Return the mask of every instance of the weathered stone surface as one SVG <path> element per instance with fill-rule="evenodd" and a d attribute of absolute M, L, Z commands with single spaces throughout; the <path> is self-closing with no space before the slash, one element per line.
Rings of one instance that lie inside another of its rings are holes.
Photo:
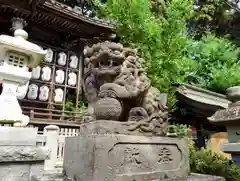
<path fill-rule="evenodd" d="M 240 86 L 235 86 L 231 87 L 227 89 L 226 90 L 226 94 L 228 98 L 228 99 L 233 101 L 240 100 Z"/>
<path fill-rule="evenodd" d="M 227 89 L 226 94 L 227 92 L 227 97 L 233 102 L 229 104 L 228 108 L 221 110 L 216 111 L 212 116 L 208 118 L 209 121 L 216 124 L 229 125 L 239 125 L 240 115 L 240 86 L 235 86 Z"/>
<path fill-rule="evenodd" d="M 80 130 L 80 134 L 82 135 L 97 134 L 120 134 L 129 135 L 148 136 L 152 136 L 152 132 L 140 132 L 136 129 L 137 130 L 129 130 L 130 127 L 134 126 L 135 123 L 133 122 L 122 122 L 106 120 L 97 120 L 90 122 L 81 124 Z"/>
<path fill-rule="evenodd" d="M 37 130 L 32 128 L 5 127 L 0 127 L 0 181 L 31 181 L 32 177 L 36 177 L 40 178 L 43 176 L 44 162 L 48 157 L 50 150 L 46 147 L 36 147 Z"/>
<path fill-rule="evenodd" d="M 236 125 L 238 124 L 234 125 L 226 125 L 227 129 L 228 136 L 228 140 L 231 144 L 232 141 L 233 143 L 235 142 L 239 142 L 240 140 L 240 125 Z"/>
<path fill-rule="evenodd" d="M 35 177 L 43 177 L 44 173 L 44 164 L 42 163 L 34 163 L 36 164 L 31 164 L 30 167 L 29 180 L 30 180 Z"/>
<path fill-rule="evenodd" d="M 121 122 L 106 120 L 96 120 L 98 121 L 94 121 L 87 123 L 85 123 L 81 124 L 80 130 L 80 134 L 82 135 L 101 134 L 117 134 L 134 135 L 140 135 L 142 134 L 137 131 L 136 132 L 132 131 L 128 131 L 130 123 L 128 122 Z M 146 135 L 146 133 L 143 134 Z M 151 135 L 151 133 L 148 134 Z"/>
<path fill-rule="evenodd" d="M 224 181 L 226 180 L 222 177 L 214 176 L 210 175 L 196 174 L 192 174 L 192 175 L 180 178 L 167 179 L 161 180 L 163 179 L 146 180 L 149 181 Z M 68 178 L 65 177 L 61 175 L 45 175 L 42 177 L 38 178 L 34 176 L 35 177 L 32 177 L 31 181 L 75 181 L 75 180 Z M 122 181 L 124 181 L 123 179 Z"/>
<path fill-rule="evenodd" d="M 149 137 L 141 136 L 119 135 L 92 135 L 90 136 L 82 136 L 67 138 L 66 140 L 64 162 L 64 170 L 67 176 L 70 180 L 83 181 L 130 181 L 134 180 L 141 181 L 163 179 L 178 177 L 185 177 L 189 174 L 188 153 L 188 148 L 185 140 L 162 137 Z"/>
<path fill-rule="evenodd" d="M 198 174 L 192 174 L 191 176 L 183 177 L 184 178 L 171 179 L 165 180 L 168 181 L 224 181 L 226 180 L 222 177 L 208 175 Z"/>
<path fill-rule="evenodd" d="M 22 164 L 16 164 L 12 165 L 6 164 L 0 164 L 0 181 L 29 181 L 29 171 L 30 167 L 29 164 L 25 164 L 21 163 Z"/>
<path fill-rule="evenodd" d="M 0 127 L 0 146 L 5 146 L 3 145 L 10 146 L 22 146 L 20 145 L 29 146 L 35 146 L 36 144 L 37 130 L 33 128 L 12 127 L 11 127 Z"/>
<path fill-rule="evenodd" d="M 0 162 L 10 162 L 29 161 L 43 161 L 48 158 L 48 156 L 50 152 L 50 150 L 45 147 L 27 146 L 0 146 Z"/>
<path fill-rule="evenodd" d="M 104 120 L 129 122 L 129 131 L 138 132 L 142 135 L 164 136 L 167 132 L 168 118 L 168 109 L 166 105 L 166 101 L 167 97 L 166 94 L 162 94 L 157 88 L 151 86 L 151 82 L 146 74 L 144 64 L 145 60 L 137 56 L 137 51 L 129 48 L 115 48 L 118 47 L 123 47 L 123 45 L 107 41 L 96 44 L 91 47 L 86 47 L 84 50 L 85 54 L 84 63 L 84 67 L 83 86 L 85 95 L 89 103 L 88 116 L 83 117 L 85 121 L 100 120 Z"/>
<path fill-rule="evenodd" d="M 234 153 L 239 155 L 240 153 L 240 143 L 226 143 L 228 144 L 224 144 L 222 147 L 221 151 L 225 152 L 226 153 Z"/>
<path fill-rule="evenodd" d="M 32 175 L 30 179 L 30 181 L 68 181 L 66 180 L 65 180 L 62 173 L 43 173 L 45 174 L 41 176 L 37 175 Z"/>

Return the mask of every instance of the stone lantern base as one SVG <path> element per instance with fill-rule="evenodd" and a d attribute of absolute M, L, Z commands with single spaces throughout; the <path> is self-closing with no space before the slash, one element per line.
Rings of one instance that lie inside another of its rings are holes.
<path fill-rule="evenodd" d="M 234 160 L 239 166 L 240 164 L 240 143 L 227 143 L 229 144 L 224 144 L 222 148 L 222 150 L 223 152 L 231 154 L 232 158 L 233 162 Z"/>
<path fill-rule="evenodd" d="M 27 128 L 5 127 L 0 127 L 0 181 L 34 181 L 34 178 L 42 178 L 44 174 L 44 163 L 45 159 L 47 159 L 49 154 L 49 150 L 45 147 L 40 147 L 36 146 L 37 136 L 37 130 L 32 128 Z"/>

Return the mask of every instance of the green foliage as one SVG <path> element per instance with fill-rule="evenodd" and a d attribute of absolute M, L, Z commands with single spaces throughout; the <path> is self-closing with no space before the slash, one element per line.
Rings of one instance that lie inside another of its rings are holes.
<path fill-rule="evenodd" d="M 168 99 L 168 105 L 172 111 L 176 102 L 175 95 L 175 91 L 172 85 L 177 83 L 188 82 L 220 93 L 224 93 L 225 89 L 234 85 L 239 85 L 240 81 L 238 80 L 237 73 L 239 69 L 238 61 L 239 49 L 234 46 L 231 42 L 226 39 L 217 37 L 210 34 L 205 35 L 199 40 L 194 40 L 188 34 L 188 22 L 196 18 L 196 11 L 194 11 L 194 5 L 192 0 L 173 0 L 169 1 L 155 0 L 108 0 L 108 3 L 100 6 L 101 12 L 107 17 L 117 21 L 116 31 L 122 42 L 125 46 L 130 46 L 136 48 L 140 56 L 146 60 L 146 66 L 148 74 L 151 79 L 153 85 L 163 92 L 167 92 L 169 96 Z M 202 14 L 204 13 L 212 17 L 221 9 L 225 8 L 225 3 L 221 0 L 214 1 L 209 0 L 203 3 L 198 13 Z"/>
<path fill-rule="evenodd" d="M 240 168 L 234 163 L 230 160 L 226 158 L 222 155 L 220 154 L 214 153 L 211 149 L 207 148 L 206 149 L 202 148 L 198 151 L 196 149 L 192 140 L 191 142 L 189 142 L 190 163 L 191 170 L 192 172 L 205 174 L 221 176 L 225 178 L 226 180 L 227 181 L 239 181 L 240 179 Z"/>
<path fill-rule="evenodd" d="M 239 76 L 240 68 L 239 64 L 233 64 L 232 66 L 228 67 L 223 67 L 220 69 L 213 68 L 212 71 L 212 80 L 208 83 L 206 88 L 213 91 L 220 93 L 225 93 L 226 89 L 230 87 L 240 85 L 240 81 Z"/>
<path fill-rule="evenodd" d="M 170 137 L 177 137 L 181 138 L 188 137 L 190 132 L 190 127 L 188 125 L 178 124 L 173 124 L 168 126 L 168 131 L 167 135 Z"/>
<path fill-rule="evenodd" d="M 226 15 L 226 10 L 229 10 L 230 8 L 226 2 L 225 0 L 206 0 L 202 1 L 200 0 L 198 4 L 196 4 L 195 13 L 195 18 L 199 20 L 217 21 L 218 21 L 219 18 L 228 18 L 227 13 Z"/>
<path fill-rule="evenodd" d="M 185 80 L 191 69 L 194 63 L 186 54 L 186 52 L 191 42 L 187 36 L 187 22 L 193 13 L 193 2 L 190 0 L 173 0 L 164 4 L 164 16 L 156 16 L 156 13 L 151 11 L 154 7 L 149 5 L 149 0 L 108 0 L 108 3 L 102 8 L 106 16 L 117 21 L 118 23 L 116 29 L 117 34 L 121 37 L 121 42 L 128 46 L 134 47 L 138 49 L 139 55 L 145 59 L 148 72 L 153 84 L 163 92 L 168 92 L 169 94 L 168 105 L 172 106 L 175 102 L 174 94 L 174 90 L 171 85 Z M 161 8 L 163 4 L 159 0 L 158 4 Z"/>
<path fill-rule="evenodd" d="M 87 107 L 86 108 L 85 103 L 86 101 L 84 99 L 80 98 L 78 102 L 77 111 L 76 108 L 76 103 L 75 103 L 71 100 L 66 101 L 65 108 L 66 111 L 70 111 L 66 114 L 73 116 L 76 115 L 73 113 L 77 112 L 78 112 L 78 113 L 83 115 L 86 111 Z"/>
<path fill-rule="evenodd" d="M 232 21 L 233 17 L 233 11 L 232 13 L 231 8 L 228 4 L 226 0 L 200 0 L 195 3 L 193 23 L 195 24 L 194 29 L 194 34 L 201 37 L 205 32 L 206 30 L 213 31 L 219 35 L 225 35 L 229 30 L 228 31 L 229 22 Z"/>
<path fill-rule="evenodd" d="M 149 3 L 151 12 L 155 13 L 155 16 L 161 17 L 160 18 L 164 16 L 166 8 L 166 2 L 163 0 L 150 0 Z"/>
<path fill-rule="evenodd" d="M 240 168 L 232 161 L 226 158 L 222 155 L 214 152 L 210 149 L 208 148 L 202 148 L 199 150 L 197 150 L 194 143 L 190 138 L 188 143 L 189 151 L 189 159 L 191 171 L 192 172 L 196 173 L 213 175 L 225 177 L 226 181 L 239 181 L 240 179 Z M 189 136 L 189 134 L 190 128 L 186 125 L 169 125 L 168 134 L 168 135 L 172 136 L 173 135 L 181 138 L 185 137 L 185 138 Z"/>
<path fill-rule="evenodd" d="M 210 34 L 204 36 L 200 41 L 196 41 L 191 51 L 192 51 L 193 58 L 197 64 L 196 69 L 192 72 L 191 76 L 195 78 L 194 82 L 191 78 L 190 82 L 193 82 L 198 85 L 204 88 L 220 93 L 224 93 L 226 89 L 232 86 L 240 84 L 240 80 L 238 74 L 240 67 L 238 63 L 238 58 L 240 51 L 240 49 L 235 46 L 228 40 L 223 38 L 219 38 Z"/>
<path fill-rule="evenodd" d="M 75 111 L 75 104 L 71 101 L 66 101 L 65 106 L 65 110 L 70 112 L 66 114 L 71 115 L 73 116 Z"/>

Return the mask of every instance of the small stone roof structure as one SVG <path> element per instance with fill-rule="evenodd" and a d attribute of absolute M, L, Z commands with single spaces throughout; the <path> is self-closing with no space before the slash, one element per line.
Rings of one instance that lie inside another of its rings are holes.
<path fill-rule="evenodd" d="M 194 115 L 196 117 L 208 117 L 214 114 L 217 110 L 222 109 L 228 108 L 228 105 L 232 102 L 230 101 L 229 101 L 225 95 L 220 94 L 204 89 L 192 85 L 181 83 L 183 84 L 178 84 L 177 93 L 177 98 L 179 99 L 179 103 L 182 110 L 183 110 L 184 114 L 190 115 Z"/>
<path fill-rule="evenodd" d="M 227 95 L 228 99 L 233 101 L 230 105 L 229 103 L 229 107 L 222 110 L 219 110 L 215 112 L 212 116 L 208 118 L 209 121 L 213 123 L 221 124 L 225 125 L 228 124 L 234 124 L 239 121 L 240 121 L 240 87 L 238 86 L 233 86 L 235 87 L 228 88 L 226 92 L 227 92 Z"/>

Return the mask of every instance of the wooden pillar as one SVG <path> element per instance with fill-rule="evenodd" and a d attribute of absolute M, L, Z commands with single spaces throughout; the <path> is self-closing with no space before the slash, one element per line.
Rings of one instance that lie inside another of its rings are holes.
<path fill-rule="evenodd" d="M 205 138 L 203 132 L 203 125 L 198 121 L 196 122 L 197 136 L 197 147 L 199 148 L 207 146 L 205 144 Z"/>

